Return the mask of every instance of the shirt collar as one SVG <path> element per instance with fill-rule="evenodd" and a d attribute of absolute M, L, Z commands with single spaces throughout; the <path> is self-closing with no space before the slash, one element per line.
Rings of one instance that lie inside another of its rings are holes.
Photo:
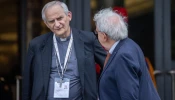
<path fill-rule="evenodd" d="M 120 40 L 116 42 L 112 45 L 112 46 L 109 51 L 110 54 L 112 54 L 116 46 L 117 46 L 120 41 Z"/>
<path fill-rule="evenodd" d="M 57 41 L 65 42 L 70 40 L 70 39 L 72 32 L 72 30 L 69 36 L 65 38 L 61 38 L 56 36 Z"/>

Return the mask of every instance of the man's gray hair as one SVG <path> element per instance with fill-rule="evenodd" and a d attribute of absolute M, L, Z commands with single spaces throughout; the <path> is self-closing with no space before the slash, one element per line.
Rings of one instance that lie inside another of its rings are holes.
<path fill-rule="evenodd" d="M 128 33 L 127 24 L 124 20 L 122 16 L 112 10 L 112 8 L 106 8 L 101 10 L 97 13 L 96 13 L 93 20 L 95 21 L 96 25 L 96 26 L 100 32 L 103 32 L 107 34 L 107 36 L 110 36 L 108 37 L 116 41 L 124 39 L 128 37 Z"/>
<path fill-rule="evenodd" d="M 64 2 L 58 1 L 55 0 L 55 1 L 48 2 L 43 8 L 41 14 L 42 14 L 42 18 L 45 22 L 46 21 L 45 12 L 47 8 L 57 5 L 62 7 L 66 15 L 68 15 L 68 13 L 69 11 L 67 6 Z"/>

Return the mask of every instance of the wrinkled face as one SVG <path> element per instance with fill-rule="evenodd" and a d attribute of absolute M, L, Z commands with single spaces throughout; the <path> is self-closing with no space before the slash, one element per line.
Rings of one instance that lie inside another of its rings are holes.
<path fill-rule="evenodd" d="M 53 5 L 55 6 L 50 7 L 45 10 L 45 16 L 46 18 L 45 23 L 50 30 L 54 33 L 56 34 L 56 36 L 64 38 L 69 36 L 70 32 L 70 28 L 69 24 L 71 20 L 72 16 L 71 12 L 68 12 L 68 15 L 66 15 L 62 7 L 57 5 Z"/>

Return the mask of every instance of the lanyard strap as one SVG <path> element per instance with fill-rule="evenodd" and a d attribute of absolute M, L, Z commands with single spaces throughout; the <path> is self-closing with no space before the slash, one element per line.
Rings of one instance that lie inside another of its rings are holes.
<path fill-rule="evenodd" d="M 58 47 L 55 34 L 53 36 L 53 40 L 56 53 L 56 58 L 57 56 L 56 63 L 58 69 L 58 73 L 62 79 L 65 71 L 66 71 L 68 59 L 70 58 L 70 56 L 72 48 L 73 38 L 72 33 L 70 39 L 66 53 L 65 59 L 64 62 L 64 66 L 61 65 L 60 56 Z M 58 59 L 60 67 L 61 67 L 61 75 L 59 71 L 57 59 Z"/>

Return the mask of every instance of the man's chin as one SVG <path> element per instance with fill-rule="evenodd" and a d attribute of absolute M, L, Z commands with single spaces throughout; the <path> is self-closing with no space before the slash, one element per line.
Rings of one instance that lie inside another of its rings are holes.
<path fill-rule="evenodd" d="M 54 34 L 57 36 L 63 38 L 65 37 L 65 34 L 63 33 L 58 33 L 58 32 Z"/>

